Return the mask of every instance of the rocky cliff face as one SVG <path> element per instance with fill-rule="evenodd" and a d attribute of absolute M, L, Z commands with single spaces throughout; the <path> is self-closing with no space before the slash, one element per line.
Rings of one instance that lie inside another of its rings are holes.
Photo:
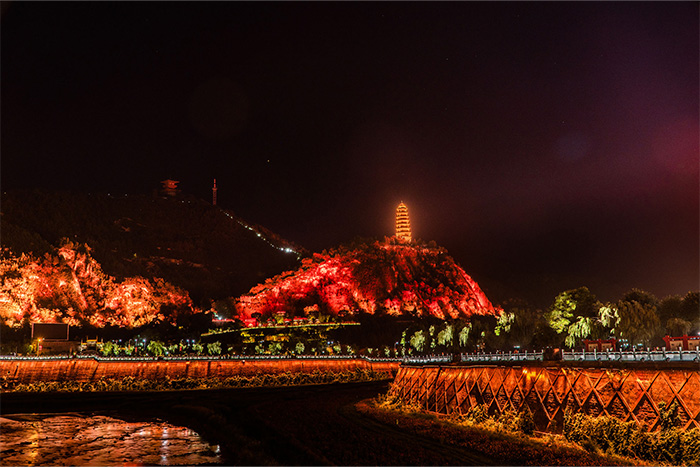
<path fill-rule="evenodd" d="M 199 200 L 183 197 L 171 198 L 29 192 L 3 195 L 2 214 L 3 279 L 0 297 L 0 313 L 4 323 L 13 326 L 29 321 L 60 321 L 74 324 L 137 326 L 156 320 L 171 321 L 179 315 L 208 309 L 212 301 L 249 292 L 233 301 L 238 318 L 267 318 L 283 314 L 288 318 L 313 315 L 342 317 L 363 314 L 451 319 L 498 313 L 475 281 L 440 247 L 388 239 L 384 241 L 369 241 L 307 257 L 300 262 L 301 249 L 259 226 L 249 224 L 230 213 Z M 299 268 L 278 274 L 288 268 Z"/>
<path fill-rule="evenodd" d="M 63 238 L 90 246 L 92 255 L 106 273 L 120 280 L 129 277 L 161 278 L 187 291 L 197 306 L 208 308 L 208 301 L 241 294 L 266 278 L 299 265 L 300 248 L 261 227 L 242 220 L 230 212 L 193 197 L 181 196 L 170 198 L 142 195 L 85 194 L 31 191 L 2 193 L 2 247 L 11 250 L 16 256 L 31 252 L 37 258 L 47 253 L 54 255 Z"/>
<path fill-rule="evenodd" d="M 123 327 L 138 327 L 155 321 L 175 323 L 179 316 L 193 314 L 195 310 L 187 292 L 159 278 L 148 279 L 138 276 L 124 278 L 120 280 L 103 272 L 100 264 L 93 259 L 87 245 L 65 242 L 54 255 L 48 253 L 39 258 L 24 254 L 17 257 L 6 251 L 0 261 L 0 322 L 13 328 L 32 322 L 54 323 L 61 322 L 75 326 L 88 325 L 100 327 L 107 325 Z"/>
<path fill-rule="evenodd" d="M 358 245 L 353 248 L 344 248 L 304 259 L 299 269 L 283 273 L 255 287 L 237 300 L 236 307 L 239 317 L 246 319 L 257 317 L 265 319 L 283 311 L 287 317 L 315 314 L 345 317 L 362 313 L 414 317 L 434 317 L 442 319 L 468 318 L 474 315 L 498 314 L 498 310 L 492 305 L 478 285 L 442 248 L 388 240 Z"/>

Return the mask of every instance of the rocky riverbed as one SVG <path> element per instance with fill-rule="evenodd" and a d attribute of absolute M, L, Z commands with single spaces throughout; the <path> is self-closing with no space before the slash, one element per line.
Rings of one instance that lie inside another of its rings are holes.
<path fill-rule="evenodd" d="M 221 463 L 220 447 L 207 443 L 195 432 L 190 429 L 159 421 L 128 421 L 102 415 L 86 415 L 75 413 L 57 414 L 15 414 L 0 418 L 0 429 L 2 433 L 2 444 L 0 448 L 0 465 L 192 465 Z"/>

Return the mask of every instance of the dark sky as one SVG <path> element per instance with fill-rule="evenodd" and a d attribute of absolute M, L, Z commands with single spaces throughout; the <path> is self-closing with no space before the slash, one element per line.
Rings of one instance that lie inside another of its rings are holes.
<path fill-rule="evenodd" d="M 219 184 L 219 204 L 317 252 L 355 238 L 392 234 L 394 208 L 402 199 L 409 207 L 415 237 L 442 244 L 473 277 L 496 295 L 498 289 L 548 303 L 561 290 L 586 285 L 603 300 L 614 300 L 634 286 L 662 296 L 699 289 L 699 11 L 697 2 L 541 2 L 372 3 L 104 2 L 3 2 L 1 40 L 2 106 L 2 189 L 35 187 L 121 193 L 150 193 L 165 177 L 180 180 L 183 191 L 209 200 L 213 177 Z"/>

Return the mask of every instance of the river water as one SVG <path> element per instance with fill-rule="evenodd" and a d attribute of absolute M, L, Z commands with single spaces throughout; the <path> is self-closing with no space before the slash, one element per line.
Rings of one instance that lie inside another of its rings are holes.
<path fill-rule="evenodd" d="M 0 465 L 75 465 L 79 466 L 96 465 L 193 465 L 222 463 L 219 446 L 207 443 L 195 432 L 185 427 L 176 426 L 160 421 L 136 422 L 98 415 L 70 414 L 16 414 L 0 417 Z"/>

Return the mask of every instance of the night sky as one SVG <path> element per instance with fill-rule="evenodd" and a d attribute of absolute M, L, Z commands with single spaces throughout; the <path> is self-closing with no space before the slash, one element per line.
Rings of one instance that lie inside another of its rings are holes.
<path fill-rule="evenodd" d="M 212 180 L 217 178 L 220 205 L 314 251 L 333 247 L 357 237 L 378 237 L 393 234 L 394 209 L 401 200 L 408 205 L 415 237 L 443 245 L 484 288 L 547 303 L 561 290 L 586 285 L 603 300 L 615 300 L 634 286 L 662 297 L 699 289 L 699 8 L 697 2 L 450 3 L 90 2 L 3 2 L 1 35 L 2 131 L 2 188 L 36 188 L 149 195 L 165 177 L 179 180 L 184 192 L 210 200 Z"/>

